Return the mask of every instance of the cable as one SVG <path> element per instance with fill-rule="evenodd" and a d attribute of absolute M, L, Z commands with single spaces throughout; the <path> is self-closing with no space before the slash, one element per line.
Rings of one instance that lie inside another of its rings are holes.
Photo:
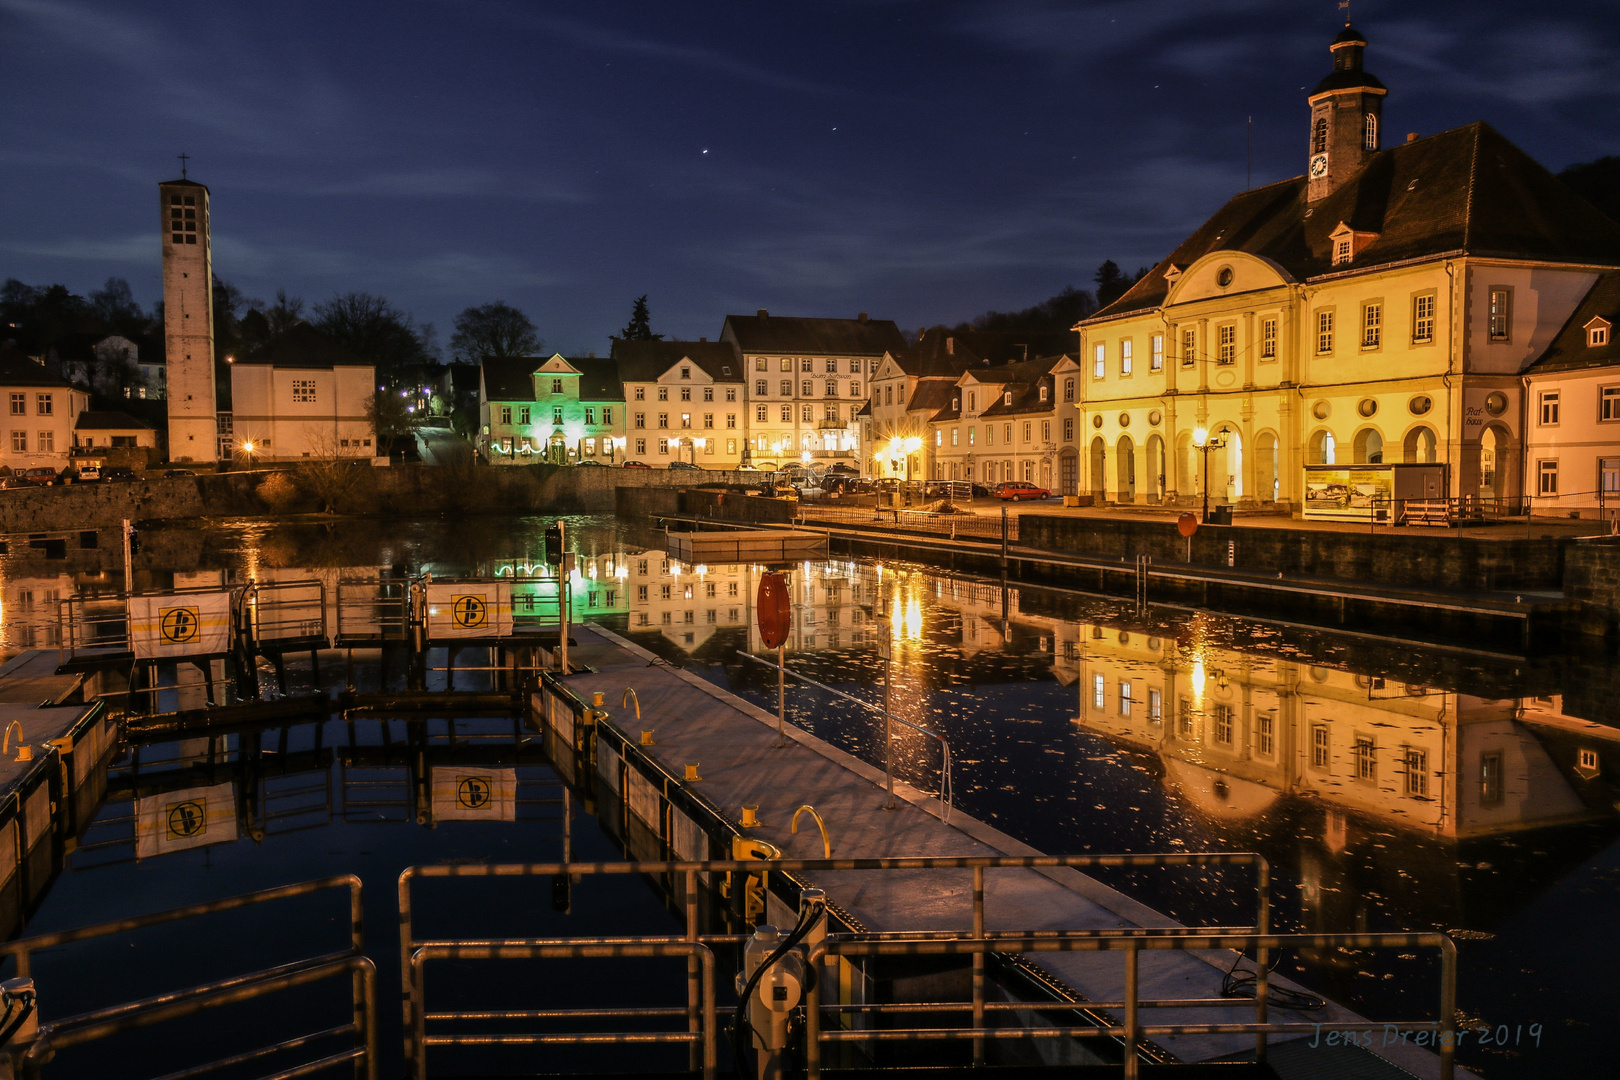
<path fill-rule="evenodd" d="M 35 995 L 33 991 L 12 992 L 7 990 L 4 995 L 6 1011 L 0 1022 L 5 1024 L 4 1030 L 0 1030 L 0 1047 L 4 1047 L 27 1020 L 34 1010 L 35 1004 Z M 20 1012 L 13 1021 L 10 1017 L 16 1007 L 18 999 L 21 999 L 22 1005 Z"/>
<path fill-rule="evenodd" d="M 1315 1011 L 1325 1008 L 1326 1000 L 1318 995 L 1276 986 L 1268 981 L 1267 1005 L 1298 1011 Z M 1247 955 L 1246 949 L 1235 957 L 1231 967 L 1223 976 L 1221 996 L 1232 998 L 1246 997 L 1253 998 L 1256 992 L 1257 971 L 1238 971 L 1237 966 Z M 1273 950 L 1274 955 L 1267 969 L 1268 973 L 1275 970 L 1282 956 L 1282 950 Z"/>
<path fill-rule="evenodd" d="M 731 1035 L 732 1039 L 734 1072 L 737 1080 L 751 1080 L 743 1066 L 744 1033 L 747 1023 L 748 1005 L 755 990 L 767 971 L 806 936 L 825 913 L 825 908 L 819 904 L 805 910 L 794 930 L 756 969 L 745 985 L 735 1012 Z M 814 973 L 807 964 L 806 969 L 806 991 L 811 987 Z"/>

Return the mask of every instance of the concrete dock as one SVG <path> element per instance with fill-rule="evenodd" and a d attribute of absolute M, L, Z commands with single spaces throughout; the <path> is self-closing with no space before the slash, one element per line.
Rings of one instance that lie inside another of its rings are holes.
<path fill-rule="evenodd" d="M 599 690 L 609 705 L 610 724 L 634 744 L 643 729 L 653 729 L 655 746 L 637 747 L 671 776 L 681 776 L 687 763 L 697 763 L 702 780 L 693 784 L 705 800 L 740 822 L 744 805 L 757 805 L 762 825 L 746 832 L 780 848 L 786 858 L 823 858 L 822 839 L 807 815 L 797 836 L 789 833 L 791 816 L 801 804 L 812 803 L 827 825 L 835 858 L 1044 854 L 957 810 L 948 816 L 938 799 L 897 781 L 900 809 L 886 811 L 882 772 L 789 724 L 786 747 L 777 747 L 777 717 L 690 673 L 670 667 L 652 654 L 598 626 L 578 627 L 569 659 L 596 670 L 566 678 L 567 689 L 586 700 Z M 1075 870 L 1001 869 L 986 873 L 986 928 L 992 930 L 1162 928 L 1182 925 Z M 832 900 L 872 930 L 967 930 L 971 923 L 971 877 L 967 870 L 853 871 L 815 875 Z M 1439 1075 L 1439 1058 L 1411 1045 L 1340 1053 L 1325 1047 L 1310 1051 L 1304 1037 L 1276 1036 L 1271 1062 L 1282 1076 L 1431 1077 Z M 1165 952 L 1142 953 L 1140 973 L 1142 998 L 1217 998 L 1233 953 Z M 1039 965 L 1091 1001 L 1118 1000 L 1124 993 L 1123 960 L 1112 953 L 1035 953 Z M 1253 1051 L 1252 1035 L 1188 1035 L 1156 1039 L 1169 1052 L 1187 1063 L 1237 1059 Z M 1150 1023 L 1185 1024 L 1239 1021 L 1253 1016 L 1252 1009 L 1153 1009 Z M 1329 1025 L 1362 1019 L 1333 1003 L 1308 1015 L 1272 1008 L 1272 1019 Z M 637 691 L 642 717 L 617 707 L 627 686 Z M 1273 975 L 1273 985 L 1296 987 Z"/>
<path fill-rule="evenodd" d="M 824 557 L 827 552 L 827 538 L 823 531 L 791 530 L 668 533 L 667 543 L 670 554 L 686 562 L 713 563 L 770 562 L 794 561 L 814 557 Z"/>

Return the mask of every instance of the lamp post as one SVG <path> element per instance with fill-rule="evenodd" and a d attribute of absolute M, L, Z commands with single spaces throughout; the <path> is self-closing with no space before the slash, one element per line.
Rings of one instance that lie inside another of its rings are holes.
<path fill-rule="evenodd" d="M 1222 449 L 1225 445 L 1225 440 L 1219 436 L 1211 438 L 1207 429 L 1198 426 L 1193 433 L 1194 446 L 1200 450 L 1202 455 L 1202 521 L 1207 524 L 1209 517 L 1208 464 L 1208 453 L 1213 449 Z"/>

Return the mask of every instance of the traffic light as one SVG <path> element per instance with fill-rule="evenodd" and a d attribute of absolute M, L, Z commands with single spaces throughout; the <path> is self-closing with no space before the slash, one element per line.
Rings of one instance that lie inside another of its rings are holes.
<path fill-rule="evenodd" d="M 563 537 L 561 527 L 555 525 L 546 529 L 545 534 L 545 558 L 547 563 L 552 566 L 560 566 L 563 561 Z"/>

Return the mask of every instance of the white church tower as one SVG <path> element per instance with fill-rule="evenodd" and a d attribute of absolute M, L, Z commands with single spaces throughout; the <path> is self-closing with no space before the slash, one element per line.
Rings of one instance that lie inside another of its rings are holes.
<path fill-rule="evenodd" d="M 176 462 L 213 462 L 217 460 L 218 434 L 214 364 L 214 330 L 212 320 L 211 289 L 212 279 L 208 188 L 184 178 L 160 184 L 163 282 L 170 460 Z"/>

